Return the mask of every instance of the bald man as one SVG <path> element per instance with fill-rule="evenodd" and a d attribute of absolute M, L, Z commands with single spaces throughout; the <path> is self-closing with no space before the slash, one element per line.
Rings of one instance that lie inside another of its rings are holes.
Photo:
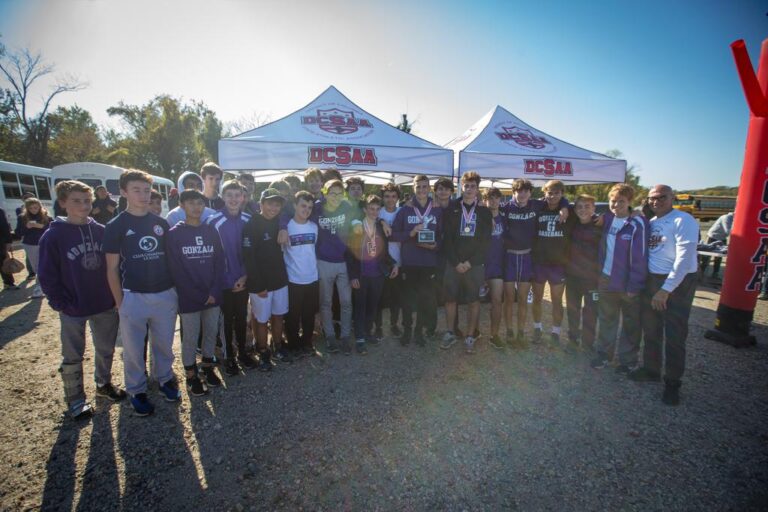
<path fill-rule="evenodd" d="M 690 214 L 673 209 L 674 192 L 668 185 L 656 185 L 648 192 L 648 203 L 654 215 L 650 221 L 650 237 L 648 245 L 648 274 L 642 304 L 642 322 L 644 337 L 644 365 L 629 373 L 629 378 L 639 382 L 659 382 L 663 370 L 665 386 L 661 401 L 668 405 L 678 405 L 681 379 L 685 369 L 686 343 L 688 332 L 688 323 L 697 281 L 697 244 L 699 236 L 699 225 Z M 662 348 L 666 357 L 662 369 Z"/>

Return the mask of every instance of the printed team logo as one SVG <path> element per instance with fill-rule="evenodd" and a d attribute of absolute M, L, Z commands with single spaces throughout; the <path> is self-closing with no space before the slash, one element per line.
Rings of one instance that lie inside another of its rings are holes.
<path fill-rule="evenodd" d="M 649 239 L 648 243 L 648 247 L 650 252 L 654 252 L 658 250 L 661 246 L 663 242 L 663 236 L 660 228 L 652 228 Z"/>
<path fill-rule="evenodd" d="M 151 236 L 145 236 L 140 239 L 139 243 L 139 247 L 142 251 L 147 252 L 153 252 L 158 246 L 158 242 L 156 238 Z M 162 235 L 162 228 L 159 226 L 154 226 L 160 229 Z"/>
<path fill-rule="evenodd" d="M 81 259 L 81 265 L 84 270 L 92 271 L 101 268 L 101 259 L 98 254 L 92 253 L 85 253 Z"/>
<path fill-rule="evenodd" d="M 153 232 L 158 236 L 162 236 L 164 232 L 163 228 L 159 225 L 155 225 L 153 228 Z"/>
<path fill-rule="evenodd" d="M 531 130 L 519 127 L 514 125 L 510 126 L 501 125 L 500 130 L 494 131 L 498 138 L 506 143 L 534 150 L 548 152 L 552 151 L 556 148 L 548 139 L 543 136 L 534 134 Z"/>
<path fill-rule="evenodd" d="M 303 125 L 316 125 L 321 129 L 327 132 L 339 135 L 344 135 L 353 133 L 358 131 L 360 127 L 369 128 L 373 128 L 369 120 L 363 118 L 357 119 L 353 111 L 347 111 L 335 108 L 329 109 L 317 109 L 315 116 L 302 116 L 301 119 Z"/>
<path fill-rule="evenodd" d="M 553 159 L 525 159 L 524 162 L 525 165 L 524 170 L 525 174 L 532 175 L 554 176 L 558 175 L 563 176 L 573 176 L 573 167 L 572 162 Z"/>
<path fill-rule="evenodd" d="M 340 166 L 360 165 L 369 166 L 377 166 L 377 159 L 374 148 L 343 146 L 322 146 L 318 147 L 310 147 L 308 151 L 308 164 L 332 164 Z"/>

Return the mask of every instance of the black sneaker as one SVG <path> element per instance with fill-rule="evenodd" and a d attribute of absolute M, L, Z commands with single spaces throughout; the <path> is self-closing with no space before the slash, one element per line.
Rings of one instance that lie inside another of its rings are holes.
<path fill-rule="evenodd" d="M 275 356 L 278 361 L 284 363 L 293 363 L 294 359 L 289 350 L 284 346 L 283 346 L 276 352 Z"/>
<path fill-rule="evenodd" d="M 375 335 L 370 335 L 365 337 L 366 344 L 367 343 L 373 345 L 377 345 L 381 342 L 383 341 L 383 336 L 377 335 L 379 334 L 373 334 Z"/>
<path fill-rule="evenodd" d="M 194 376 L 186 379 L 187 389 L 190 394 L 194 396 L 201 396 L 206 394 L 206 390 L 201 380 L 198 376 Z"/>
<path fill-rule="evenodd" d="M 268 350 L 259 354 L 259 362 L 257 368 L 257 370 L 264 372 L 270 371 L 274 368 L 271 358 L 271 354 Z"/>
<path fill-rule="evenodd" d="M 227 362 L 225 369 L 227 375 L 232 376 L 236 376 L 241 373 L 241 369 L 239 365 L 236 360 L 230 358 Z"/>
<path fill-rule="evenodd" d="M 594 357 L 590 363 L 590 367 L 594 369 L 602 369 L 607 367 L 610 363 L 605 354 L 601 353 L 598 353 L 595 358 Z"/>
<path fill-rule="evenodd" d="M 505 340 L 507 347 L 511 349 L 515 349 L 517 345 L 516 340 L 516 336 L 514 332 L 515 331 L 508 331 L 506 335 Z"/>
<path fill-rule="evenodd" d="M 565 348 L 565 352 L 569 354 L 575 354 L 579 352 L 580 351 L 580 347 L 578 343 L 578 342 L 571 340 L 566 344 Z"/>
<path fill-rule="evenodd" d="M 212 387 L 218 387 L 222 385 L 222 382 L 216 373 L 214 366 L 203 366 L 202 370 L 207 386 Z"/>
<path fill-rule="evenodd" d="M 363 340 L 357 340 L 355 346 L 356 344 L 356 352 L 360 355 L 365 355 L 369 352 L 366 346 L 366 342 Z"/>
<path fill-rule="evenodd" d="M 560 339 L 560 335 L 554 332 L 550 334 L 550 348 L 555 349 L 557 349 L 561 348 Z"/>
<path fill-rule="evenodd" d="M 342 352 L 346 355 L 351 355 L 352 353 L 352 345 L 351 341 L 349 337 L 345 338 L 341 341 L 341 346 Z"/>
<path fill-rule="evenodd" d="M 327 352 L 330 353 L 338 353 L 339 351 L 339 346 L 337 341 L 335 337 L 326 337 L 326 342 Z"/>
<path fill-rule="evenodd" d="M 419 329 L 415 334 L 413 339 L 415 344 L 420 347 L 425 347 L 426 345 L 426 339 L 425 337 Z"/>
<path fill-rule="evenodd" d="M 380 328 L 376 328 L 374 332 L 373 337 L 374 338 L 378 341 L 376 342 L 383 340 L 383 330 Z"/>
<path fill-rule="evenodd" d="M 303 347 L 301 350 L 303 357 L 316 357 L 320 355 L 319 353 L 314 346 L 311 346 L 307 347 Z"/>
<path fill-rule="evenodd" d="M 650 371 L 644 367 L 638 367 L 628 373 L 628 378 L 636 382 L 659 382 L 661 377 L 659 373 L 654 372 Z"/>
<path fill-rule="evenodd" d="M 258 363 L 250 354 L 244 353 L 238 357 L 238 362 L 241 367 L 247 370 L 253 369 L 257 367 Z"/>
<path fill-rule="evenodd" d="M 401 337 L 402 333 L 401 329 L 396 325 L 392 325 L 390 328 L 390 332 L 392 336 L 397 337 Z"/>
<path fill-rule="evenodd" d="M 619 364 L 615 369 L 615 373 L 621 375 L 628 375 L 631 371 L 632 370 L 628 365 L 624 364 Z"/>
<path fill-rule="evenodd" d="M 495 335 L 490 338 L 490 343 L 494 348 L 502 350 L 506 347 L 505 346 L 504 342 L 500 339 L 498 335 Z"/>
<path fill-rule="evenodd" d="M 665 385 L 662 397 L 662 402 L 667 405 L 674 406 L 679 405 L 680 401 L 679 391 L 679 387 L 674 385 Z"/>
<path fill-rule="evenodd" d="M 404 346 L 409 345 L 411 341 L 412 337 L 412 333 L 411 329 L 405 328 L 402 334 L 402 335 L 399 340 L 401 345 Z"/>
<path fill-rule="evenodd" d="M 115 388 L 111 383 L 108 383 L 103 386 L 96 386 L 96 395 L 99 397 L 106 398 L 110 400 L 115 402 L 124 400 L 127 395 L 125 391 L 119 388 Z"/>
<path fill-rule="evenodd" d="M 535 345 L 536 344 L 540 343 L 542 338 L 543 333 L 541 328 L 534 328 L 534 332 L 533 334 L 532 341 Z"/>

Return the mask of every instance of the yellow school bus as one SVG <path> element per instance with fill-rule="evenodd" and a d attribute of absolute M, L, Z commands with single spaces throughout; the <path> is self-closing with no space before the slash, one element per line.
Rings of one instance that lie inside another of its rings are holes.
<path fill-rule="evenodd" d="M 682 194 L 677 194 L 673 207 L 682 211 L 689 213 L 699 220 L 714 220 L 725 214 L 734 211 L 737 198 L 728 196 L 717 196 Z"/>

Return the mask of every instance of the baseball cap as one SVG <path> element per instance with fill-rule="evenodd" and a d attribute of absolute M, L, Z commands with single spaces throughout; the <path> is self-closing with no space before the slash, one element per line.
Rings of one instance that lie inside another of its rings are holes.
<path fill-rule="evenodd" d="M 278 199 L 284 202 L 285 198 L 274 188 L 267 188 L 261 193 L 260 200 L 262 202 L 266 200 L 273 199 Z"/>

